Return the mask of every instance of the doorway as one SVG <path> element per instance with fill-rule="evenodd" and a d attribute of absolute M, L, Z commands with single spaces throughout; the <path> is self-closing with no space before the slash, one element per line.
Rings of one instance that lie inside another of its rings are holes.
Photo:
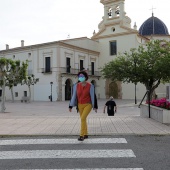
<path fill-rule="evenodd" d="M 72 81 L 69 79 L 67 79 L 65 83 L 65 100 L 71 100 L 71 93 Z"/>
<path fill-rule="evenodd" d="M 113 82 L 112 81 L 109 85 L 109 97 L 112 96 L 116 99 L 118 99 L 118 87 L 117 83 Z"/>

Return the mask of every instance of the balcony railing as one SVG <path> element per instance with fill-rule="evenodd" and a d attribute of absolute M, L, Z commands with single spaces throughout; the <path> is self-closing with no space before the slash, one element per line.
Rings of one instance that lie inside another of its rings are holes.
<path fill-rule="evenodd" d="M 63 74 L 68 74 L 77 75 L 80 70 L 80 69 L 69 68 L 69 69 L 66 67 L 60 67 L 60 72 Z M 98 71 L 94 71 L 93 73 L 94 73 L 93 75 L 91 70 L 87 70 L 88 75 L 93 76 L 95 76 L 100 77 L 101 75 L 102 74 Z"/>
<path fill-rule="evenodd" d="M 52 68 L 42 68 L 42 73 L 52 73 Z"/>

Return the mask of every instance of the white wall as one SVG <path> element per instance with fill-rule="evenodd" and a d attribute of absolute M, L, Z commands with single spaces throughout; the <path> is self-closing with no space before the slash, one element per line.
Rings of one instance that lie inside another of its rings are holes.
<path fill-rule="evenodd" d="M 115 59 L 119 54 L 120 53 L 124 53 L 122 52 L 128 51 L 132 48 L 136 48 L 139 45 L 136 39 L 136 35 L 134 34 L 129 34 L 131 35 L 127 35 L 115 37 L 114 36 L 111 38 L 104 38 L 99 40 L 100 46 L 100 50 L 99 65 L 102 67 L 107 63 Z M 122 98 L 125 99 L 133 99 L 134 95 L 132 94 L 133 90 L 133 85 L 123 84 L 122 87 L 122 94 L 123 92 Z M 110 41 L 116 41 L 117 43 L 117 55 L 111 56 L 110 53 Z M 102 78 L 100 78 L 100 94 L 101 98 L 106 98 L 105 93 L 105 80 Z M 144 94 L 143 88 L 140 87 L 138 93 L 139 98 L 142 98 L 143 92 Z M 130 90 L 132 91 L 129 91 Z"/>
<path fill-rule="evenodd" d="M 88 49 L 94 51 L 99 51 L 99 45 L 98 47 L 99 43 L 98 42 L 85 37 L 83 38 L 69 39 L 63 41 L 64 43 L 76 46 L 82 48 Z"/>
<path fill-rule="evenodd" d="M 10 58 L 14 60 L 26 61 L 27 60 L 32 61 L 32 74 L 36 75 L 35 76 L 35 78 L 39 78 L 39 82 L 37 82 L 37 84 L 33 86 L 31 86 L 31 100 L 34 101 L 49 101 L 51 100 L 47 97 L 50 95 L 51 95 L 51 87 L 50 83 L 51 81 L 54 83 L 52 87 L 52 91 L 53 101 L 56 101 L 57 99 L 56 86 L 56 71 L 55 73 L 57 62 L 56 51 L 56 47 L 52 46 L 48 46 L 48 47 L 29 49 L 31 50 L 25 50 L 21 48 L 21 49 L 16 51 L 10 52 L 4 56 L 7 58 Z M 27 91 L 27 95 L 29 96 L 29 91 L 27 86 L 25 85 L 21 85 L 23 86 L 18 85 L 17 87 L 14 87 L 14 96 L 15 96 L 15 92 L 18 92 L 18 97 L 15 97 L 15 101 L 16 100 L 21 100 L 22 96 L 24 95 L 24 91 Z M 47 56 L 51 57 L 51 67 L 53 67 L 52 72 L 53 73 L 49 74 L 42 73 L 42 68 L 45 68 L 45 57 L 49 57 Z M 12 99 L 11 95 L 11 91 L 7 88 L 6 89 L 6 100 L 10 100 Z M 27 54 L 31 52 L 31 56 Z M 13 57 L 15 54 L 15 58 Z"/>
<path fill-rule="evenodd" d="M 125 99 L 135 99 L 135 84 L 131 83 L 122 83 L 122 98 Z M 136 96 L 137 100 L 139 100 L 143 98 L 146 92 L 146 89 L 144 85 L 139 83 L 136 85 Z"/>

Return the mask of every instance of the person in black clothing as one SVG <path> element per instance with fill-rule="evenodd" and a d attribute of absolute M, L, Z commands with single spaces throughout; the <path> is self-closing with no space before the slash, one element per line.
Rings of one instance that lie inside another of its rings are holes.
<path fill-rule="evenodd" d="M 111 96 L 109 101 L 107 101 L 104 107 L 103 113 L 105 113 L 105 109 L 107 106 L 107 110 L 108 116 L 114 116 L 114 114 L 117 110 L 117 107 L 115 101 L 112 99 L 115 99 Z"/>

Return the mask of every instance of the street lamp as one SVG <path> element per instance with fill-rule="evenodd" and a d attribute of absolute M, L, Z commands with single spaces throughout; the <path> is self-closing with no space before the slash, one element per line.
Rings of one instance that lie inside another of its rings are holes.
<path fill-rule="evenodd" d="M 51 93 L 50 100 L 52 103 L 52 88 L 53 82 L 50 82 L 51 88 Z"/>
<path fill-rule="evenodd" d="M 135 84 L 135 104 L 137 104 L 136 93 L 136 81 Z"/>
<path fill-rule="evenodd" d="M 136 72 L 136 62 L 137 62 L 135 57 L 134 61 L 135 67 L 135 104 L 137 104 L 136 93 L 136 83 L 137 85 L 136 80 L 136 75 L 137 77 Z"/>
<path fill-rule="evenodd" d="M 151 97 L 150 99 L 151 95 L 150 97 L 151 91 L 150 84 L 150 80 L 148 80 L 148 94 L 147 92 L 148 96 L 148 104 L 149 116 L 150 119 L 150 103 Z"/>

